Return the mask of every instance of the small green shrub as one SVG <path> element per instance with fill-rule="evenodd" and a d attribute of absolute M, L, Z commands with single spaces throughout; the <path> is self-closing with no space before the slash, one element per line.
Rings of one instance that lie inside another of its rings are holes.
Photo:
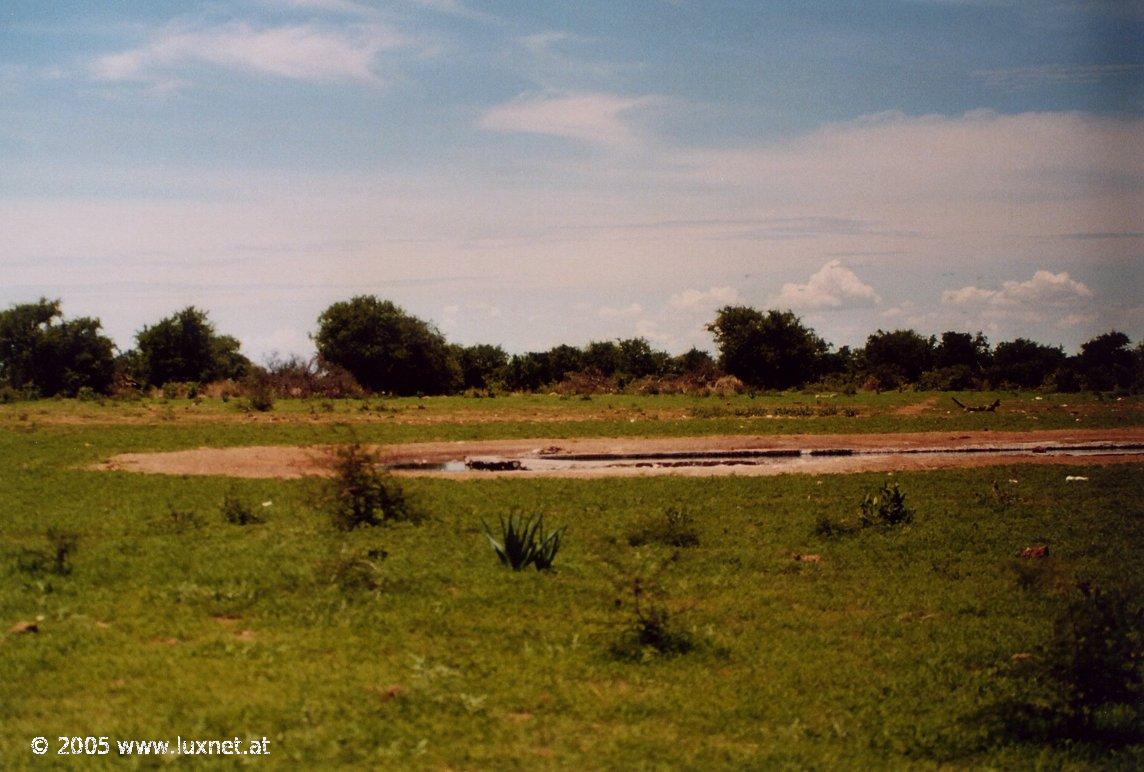
<path fill-rule="evenodd" d="M 247 400 L 250 409 L 259 412 L 269 412 L 274 408 L 275 402 L 273 394 L 269 388 L 259 386 L 252 389 Z"/>
<path fill-rule="evenodd" d="M 619 639 L 612 644 L 611 652 L 616 658 L 634 660 L 645 660 L 655 656 L 673 656 L 687 653 L 695 649 L 695 641 L 689 632 L 680 628 L 675 618 L 664 603 L 654 597 L 658 592 L 657 586 L 637 576 L 629 582 L 628 588 L 631 598 L 625 628 Z M 616 607 L 622 609 L 625 605 L 623 599 L 616 599 Z"/>
<path fill-rule="evenodd" d="M 861 527 L 869 527 L 875 525 L 893 526 L 912 522 L 913 514 L 905 505 L 905 495 L 895 482 L 892 486 L 885 483 L 876 493 L 865 496 L 859 507 L 859 523 Z"/>
<path fill-rule="evenodd" d="M 1093 727 L 1099 711 L 1109 705 L 1123 705 L 1144 708 L 1144 607 L 1138 598 L 1120 589 L 1106 590 L 1083 583 L 1077 586 L 1082 595 L 1072 602 L 1055 622 L 1053 639 L 1047 650 L 1048 673 L 1059 686 L 1069 717 L 1075 728 L 1082 731 Z"/>
<path fill-rule="evenodd" d="M 421 520 L 421 516 L 408 500 L 401 485 L 390 475 L 381 469 L 376 455 L 357 442 L 338 449 L 333 466 L 334 474 L 329 483 L 328 494 L 331 504 L 331 515 L 334 526 L 340 530 L 348 531 L 365 526 L 375 526 L 384 522 Z"/>
<path fill-rule="evenodd" d="M 975 496 L 976 503 L 982 506 L 988 506 L 996 512 L 1001 512 L 1006 510 L 1017 501 L 1016 496 L 1002 487 L 998 481 L 994 480 L 987 491 L 976 493 Z"/>
<path fill-rule="evenodd" d="M 168 504 L 167 518 L 169 523 L 177 530 L 181 530 L 187 528 L 198 528 L 204 525 L 203 519 L 197 513 L 192 510 L 181 509 L 176 507 L 172 504 Z"/>
<path fill-rule="evenodd" d="M 346 592 L 367 591 L 374 592 L 382 589 L 385 584 L 381 563 L 388 557 L 387 551 L 381 548 L 370 548 L 365 550 L 357 550 L 345 551 L 337 557 L 322 564 L 319 571 L 327 577 L 329 582 Z"/>
<path fill-rule="evenodd" d="M 1080 594 L 1056 618 L 1049 643 L 1006 668 L 1013 681 L 1021 686 L 1021 692 L 975 714 L 975 719 L 992 725 L 992 732 L 1026 741 L 1053 742 L 1064 740 L 1115 746 L 1144 742 L 1144 608 L 1137 595 L 1122 589 L 1103 590 L 1080 582 Z"/>
<path fill-rule="evenodd" d="M 628 534 L 628 542 L 633 548 L 652 543 L 681 548 L 697 546 L 699 542 L 699 536 L 691 513 L 676 507 L 669 507 L 660 514 L 639 520 Z"/>
<path fill-rule="evenodd" d="M 18 555 L 17 566 L 21 571 L 37 575 L 49 573 L 59 576 L 71 575 L 73 569 L 71 558 L 77 547 L 79 538 L 77 533 L 52 526 L 47 529 L 45 533 L 47 544 L 46 548 L 36 549 L 25 549 Z"/>
<path fill-rule="evenodd" d="M 233 491 L 227 491 L 220 506 L 221 513 L 225 521 L 233 525 L 245 526 L 264 522 L 263 517 L 257 513 L 247 502 L 243 500 Z"/>
<path fill-rule="evenodd" d="M 825 515 L 821 515 L 817 520 L 813 532 L 814 535 L 824 538 L 832 538 L 846 535 L 854 531 L 853 525 L 840 521 L 836 521 Z"/>
<path fill-rule="evenodd" d="M 520 571 L 532 564 L 538 570 L 550 570 L 561 545 L 564 527 L 545 533 L 543 523 L 543 516 L 524 516 L 513 513 L 508 518 L 500 517 L 500 541 L 498 541 L 487 524 L 483 523 L 486 536 L 502 564 L 510 567 L 515 571 Z"/>

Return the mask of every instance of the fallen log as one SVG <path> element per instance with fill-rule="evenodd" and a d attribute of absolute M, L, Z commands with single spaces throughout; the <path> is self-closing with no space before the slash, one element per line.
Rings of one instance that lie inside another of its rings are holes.
<path fill-rule="evenodd" d="M 994 412 L 1001 405 L 999 398 L 989 405 L 981 406 L 969 406 L 962 403 L 955 397 L 951 397 L 952 401 L 963 410 L 967 412 Z"/>

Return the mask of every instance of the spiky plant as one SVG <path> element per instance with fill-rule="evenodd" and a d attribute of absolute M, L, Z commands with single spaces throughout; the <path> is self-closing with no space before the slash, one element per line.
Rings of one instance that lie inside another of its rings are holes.
<path fill-rule="evenodd" d="M 500 516 L 500 541 L 496 538 L 487 524 L 483 523 L 485 534 L 502 564 L 519 571 L 533 564 L 538 570 L 550 570 L 561 545 L 563 527 L 550 532 L 545 533 L 543 525 L 543 516 L 525 516 L 513 513 L 507 518 Z"/>

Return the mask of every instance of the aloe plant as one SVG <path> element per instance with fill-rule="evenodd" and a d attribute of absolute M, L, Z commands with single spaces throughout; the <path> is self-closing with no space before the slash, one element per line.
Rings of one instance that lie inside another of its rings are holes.
<path fill-rule="evenodd" d="M 564 527 L 545 533 L 543 525 L 543 516 L 524 516 L 513 514 L 506 518 L 500 517 L 501 538 L 499 542 L 487 524 L 482 522 L 486 536 L 502 564 L 509 566 L 517 572 L 532 564 L 539 570 L 550 570 L 560 547 Z"/>

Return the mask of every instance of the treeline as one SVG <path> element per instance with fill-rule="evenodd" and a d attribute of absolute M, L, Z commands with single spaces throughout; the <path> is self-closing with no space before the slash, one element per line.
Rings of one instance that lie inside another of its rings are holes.
<path fill-rule="evenodd" d="M 134 348 L 119 353 L 94 318 L 63 319 L 59 300 L 16 305 L 0 313 L 0 399 L 106 394 L 182 384 L 195 386 L 223 381 L 244 389 L 282 396 L 350 396 L 372 393 L 402 395 L 554 390 L 586 393 L 628 391 L 640 393 L 788 389 L 817 384 L 831 390 L 917 388 L 933 390 L 1004 388 L 1138 392 L 1144 390 L 1144 343 L 1134 347 L 1125 333 L 1110 331 L 1083 344 L 1078 355 L 1067 355 L 1062 349 L 1020 338 L 991 346 L 983 334 L 952 331 L 928 337 L 911 330 L 875 331 L 861 348 L 832 347 L 790 311 L 761 311 L 745 306 L 724 306 L 708 326 L 719 352 L 718 359 L 697 348 L 676 357 L 654 348 L 643 338 L 592 342 L 582 347 L 560 345 L 546 351 L 510 355 L 497 345 L 462 346 L 449 343 L 438 329 L 389 302 L 369 295 L 332 304 L 319 316 L 314 337 L 317 358 L 273 360 L 259 367 L 241 353 L 238 339 L 218 333 L 205 312 L 190 306 L 138 331 Z"/>

